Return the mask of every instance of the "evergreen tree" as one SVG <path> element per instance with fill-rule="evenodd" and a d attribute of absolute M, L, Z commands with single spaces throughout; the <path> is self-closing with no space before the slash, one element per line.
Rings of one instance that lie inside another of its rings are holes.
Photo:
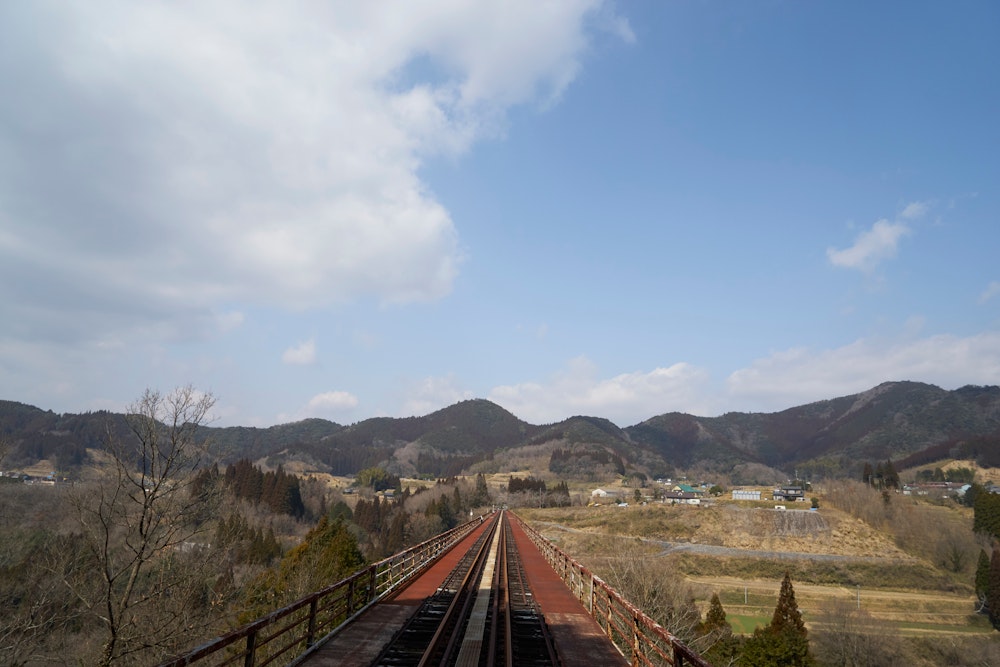
<path fill-rule="evenodd" d="M 475 484 L 475 492 L 471 503 L 475 506 L 480 506 L 488 504 L 490 500 L 487 484 L 483 472 L 476 475 Z"/>
<path fill-rule="evenodd" d="M 778 601 L 770 625 L 757 628 L 745 644 L 738 663 L 747 667 L 811 667 L 815 662 L 809 650 L 807 632 L 796 602 L 789 574 L 787 572 L 782 583 Z"/>
<path fill-rule="evenodd" d="M 402 510 L 397 510 L 393 515 L 388 528 L 385 545 L 386 555 L 398 553 L 405 547 L 405 530 L 408 516 L 406 512 Z"/>
<path fill-rule="evenodd" d="M 725 612 L 717 593 L 713 593 L 704 623 L 701 625 L 700 632 L 703 636 L 708 636 L 709 648 L 703 653 L 703 657 L 714 665 L 731 665 L 736 664 L 743 650 L 746 640 L 741 636 L 733 633 Z"/>
<path fill-rule="evenodd" d="M 1000 630 L 1000 546 L 994 545 L 990 563 L 988 588 L 986 596 L 987 604 L 989 611 L 989 616 L 992 626 L 996 629 Z"/>
<path fill-rule="evenodd" d="M 974 507 L 977 497 L 982 493 L 986 493 L 985 487 L 979 483 L 973 482 L 960 499 L 961 503 L 967 507 Z"/>
<path fill-rule="evenodd" d="M 870 462 L 865 462 L 862 475 L 862 481 L 867 485 L 872 485 L 874 473 Z"/>
<path fill-rule="evenodd" d="M 900 481 L 899 476 L 890 458 L 886 463 L 883 473 L 885 487 L 898 489 L 900 485 Z"/>
<path fill-rule="evenodd" d="M 807 632 L 798 607 L 789 573 L 786 573 L 782 582 L 777 605 L 773 614 L 771 623 L 769 627 L 776 632 L 782 632 L 789 630 L 806 638 Z"/>
<path fill-rule="evenodd" d="M 990 559 L 985 550 L 981 549 L 979 556 L 975 577 L 975 589 L 979 611 L 985 610 L 988 595 L 990 579 Z"/>
<path fill-rule="evenodd" d="M 287 553 L 277 566 L 264 572 L 244 587 L 243 611 L 239 617 L 240 621 L 247 622 L 272 611 L 291 601 L 336 582 L 359 569 L 365 562 L 356 539 L 347 527 L 339 520 L 331 521 L 324 515 L 313 529 L 309 531 L 301 543 Z"/>
<path fill-rule="evenodd" d="M 1000 539 L 1000 494 L 986 493 L 979 493 L 976 497 L 974 503 L 974 515 L 973 528 L 974 532 L 986 534 Z"/>
<path fill-rule="evenodd" d="M 439 516 L 445 529 L 454 528 L 457 524 L 457 518 L 453 507 L 447 495 L 442 495 L 438 501 L 436 509 Z"/>
<path fill-rule="evenodd" d="M 728 629 L 730 628 L 729 624 L 726 618 L 726 613 L 722 605 L 717 593 L 713 593 L 710 604 L 703 627 L 706 632 Z"/>

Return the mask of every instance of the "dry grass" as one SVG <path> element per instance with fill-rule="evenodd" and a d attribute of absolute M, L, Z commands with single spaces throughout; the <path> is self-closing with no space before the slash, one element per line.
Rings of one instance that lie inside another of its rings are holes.
<path fill-rule="evenodd" d="M 664 558 L 691 586 L 703 612 L 713 592 L 719 593 L 728 614 L 769 621 L 784 571 L 790 571 L 799 604 L 807 623 L 817 623 L 823 610 L 835 602 L 855 604 L 874 618 L 890 623 L 904 634 L 990 632 L 989 625 L 975 615 L 970 574 L 948 572 L 922 555 L 897 546 L 892 535 L 827 505 L 817 513 L 769 511 L 739 503 L 722 502 L 710 507 L 657 505 L 622 507 L 581 507 L 517 510 L 541 533 L 600 575 L 627 543 L 652 558 Z M 964 513 L 934 506 L 929 511 L 939 526 L 964 519 Z M 690 544 L 726 547 L 725 555 L 702 555 Z M 760 551 L 805 554 L 794 558 L 762 557 Z M 668 547 L 679 543 L 694 551 L 670 552 Z"/>

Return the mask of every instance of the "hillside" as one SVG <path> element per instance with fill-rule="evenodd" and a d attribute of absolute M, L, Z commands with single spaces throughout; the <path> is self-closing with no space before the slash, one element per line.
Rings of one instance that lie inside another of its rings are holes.
<path fill-rule="evenodd" d="M 368 419 L 347 427 L 318 418 L 264 428 L 236 427 L 202 429 L 202 436 L 211 442 L 219 462 L 268 459 L 272 464 L 294 461 L 322 472 L 344 475 L 378 464 L 399 475 L 450 476 L 471 470 L 492 472 L 531 471 L 594 479 L 632 473 L 656 477 L 694 468 L 739 476 L 744 470 L 778 470 L 809 477 L 854 476 L 865 462 L 890 459 L 916 465 L 955 456 L 978 460 L 983 465 L 996 465 L 1000 456 L 1000 387 L 965 387 L 952 391 L 916 382 L 890 382 L 855 395 L 811 403 L 775 413 L 732 413 L 710 418 L 668 412 L 623 429 L 599 416 L 577 416 L 552 425 L 531 425 L 492 402 L 480 399 L 464 401 L 421 417 Z M 65 472 L 88 461 L 87 451 L 101 448 L 108 421 L 122 418 L 107 412 L 62 415 L 12 401 L 0 401 L 0 438 L 8 445 L 4 467 L 23 467 L 46 459 Z"/>
<path fill-rule="evenodd" d="M 983 465 L 992 465 L 1000 452 L 1000 387 L 965 387 L 952 391 L 916 382 L 891 382 L 859 394 L 812 403 L 776 413 L 730 413 L 710 419 L 675 413 L 658 416 L 624 430 L 635 443 L 651 448 L 679 467 L 702 465 L 724 471 L 745 463 L 757 463 L 791 472 L 824 476 L 859 470 L 864 461 L 919 459 L 924 452 L 928 462 L 956 455 L 979 459 Z"/>

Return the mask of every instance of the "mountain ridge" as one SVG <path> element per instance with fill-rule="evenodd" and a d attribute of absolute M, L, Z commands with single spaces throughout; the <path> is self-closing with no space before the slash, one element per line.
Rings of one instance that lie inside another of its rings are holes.
<path fill-rule="evenodd" d="M 399 474 L 445 476 L 473 470 L 497 470 L 520 453 L 542 462 L 548 456 L 550 470 L 574 470 L 573 462 L 605 462 L 606 471 L 625 469 L 654 476 L 693 466 L 725 473 L 749 464 L 825 477 L 850 474 L 865 461 L 932 458 L 944 452 L 969 454 L 991 462 L 1000 459 L 1000 387 L 968 385 L 952 391 L 916 381 L 885 382 L 861 393 L 813 402 L 771 413 L 730 412 L 716 417 L 700 417 L 678 412 L 663 413 L 623 429 L 603 417 L 579 415 L 552 424 L 532 425 L 484 398 L 462 401 L 420 417 L 376 417 L 346 426 L 317 417 L 268 427 L 204 427 L 202 435 L 213 442 L 213 450 L 221 463 L 240 459 L 281 461 L 299 459 L 332 474 L 350 474 L 377 464 Z M 58 414 L 15 401 L 0 401 L 0 437 L 9 442 L 8 465 L 46 459 L 65 469 L 84 463 L 87 449 L 101 448 L 102 426 L 115 413 Z"/>

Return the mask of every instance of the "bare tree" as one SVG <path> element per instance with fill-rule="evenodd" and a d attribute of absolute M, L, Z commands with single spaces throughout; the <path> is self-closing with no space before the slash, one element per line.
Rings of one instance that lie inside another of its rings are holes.
<path fill-rule="evenodd" d="M 176 647 L 178 641 L 191 642 L 190 632 L 196 623 L 210 575 L 203 567 L 208 559 L 197 556 L 207 545 L 200 540 L 214 506 L 211 490 L 192 493 L 193 472 L 206 460 L 205 446 L 196 439 L 196 430 L 208 420 L 215 398 L 185 385 L 165 395 L 149 389 L 127 411 L 124 424 L 109 423 L 106 447 L 112 461 L 95 484 L 85 486 L 73 496 L 92 570 L 64 578 L 66 582 L 103 628 L 104 637 L 98 659 L 100 665 L 149 660 Z"/>
<path fill-rule="evenodd" d="M 813 643 L 821 664 L 839 667 L 893 666 L 911 664 L 902 654 L 902 648 L 897 631 L 892 625 L 856 608 L 851 601 L 842 599 L 824 603 L 814 632 Z"/>
<path fill-rule="evenodd" d="M 48 528 L 57 522 L 62 510 L 59 490 L 19 484 L 3 484 L 0 488 L 0 611 L 0 664 L 13 666 L 39 663 L 50 657 L 67 654 L 65 642 L 69 627 L 78 619 L 80 609 L 61 582 L 63 573 L 76 567 L 77 540 L 71 535 L 61 535 Z"/>
<path fill-rule="evenodd" d="M 699 652 L 705 652 L 717 638 L 700 633 L 701 615 L 695 604 L 692 587 L 680 577 L 661 559 L 654 558 L 636 540 L 622 540 L 615 553 L 606 564 L 607 583 L 626 599 L 687 644 Z"/>

